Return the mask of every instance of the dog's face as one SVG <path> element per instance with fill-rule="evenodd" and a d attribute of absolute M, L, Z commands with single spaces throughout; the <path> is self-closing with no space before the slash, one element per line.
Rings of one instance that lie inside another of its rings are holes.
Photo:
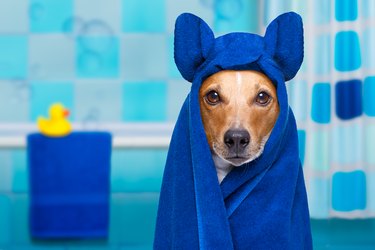
<path fill-rule="evenodd" d="M 260 156 L 263 151 L 266 142 L 278 117 L 279 109 L 275 86 L 268 77 L 261 73 L 256 71 L 239 71 L 223 70 L 211 76 L 204 81 L 200 89 L 200 106 L 202 119 L 208 142 L 210 146 L 212 153 L 233 166 L 238 166 L 251 161 Z"/>

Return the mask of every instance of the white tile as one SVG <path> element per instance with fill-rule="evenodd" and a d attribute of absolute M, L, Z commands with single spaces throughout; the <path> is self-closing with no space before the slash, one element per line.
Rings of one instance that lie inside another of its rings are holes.
<path fill-rule="evenodd" d="M 15 79 L 15 80 L 4 81 L 0 81 L 0 121 L 13 122 L 24 122 L 29 120 L 29 95 L 30 93 L 29 88 L 29 84 L 23 80 L 19 80 Z"/>
<path fill-rule="evenodd" d="M 76 120 L 88 123 L 95 123 L 103 121 L 108 122 L 121 121 L 122 111 L 122 86 L 120 80 L 81 80 L 76 82 L 75 87 L 75 114 Z"/>
<path fill-rule="evenodd" d="M 79 25 L 77 32 L 81 35 L 107 35 L 115 33 L 119 33 L 121 30 L 121 0 L 94 0 L 96 1 L 88 0 L 75 0 L 75 9 L 74 14 L 81 22 L 76 24 Z"/>
<path fill-rule="evenodd" d="M 0 33 L 24 33 L 28 32 L 29 27 L 28 12 L 28 0 L 0 0 Z"/>
<path fill-rule="evenodd" d="M 133 34 L 129 35 L 124 35 L 121 44 L 121 65 L 122 75 L 126 81 L 149 80 L 164 80 L 167 76 L 168 61 L 167 59 L 168 55 L 167 48 L 168 47 L 166 35 L 158 35 Z"/>
<path fill-rule="evenodd" d="M 167 97 L 168 95 L 167 109 L 168 121 L 172 121 L 173 122 L 177 120 L 179 114 L 183 104 L 186 98 L 190 91 L 191 87 L 191 83 L 184 80 L 173 80 L 168 82 L 168 92 Z"/>
<path fill-rule="evenodd" d="M 29 77 L 33 80 L 70 80 L 75 74 L 75 40 L 62 34 L 49 34 L 47 35 L 31 35 L 29 39 Z"/>

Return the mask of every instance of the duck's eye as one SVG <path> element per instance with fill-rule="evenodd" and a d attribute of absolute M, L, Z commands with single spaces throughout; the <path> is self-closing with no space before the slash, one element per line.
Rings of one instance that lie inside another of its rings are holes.
<path fill-rule="evenodd" d="M 220 101 L 220 97 L 218 93 L 219 92 L 217 92 L 213 90 L 209 92 L 208 92 L 205 97 L 206 100 L 208 104 L 213 105 L 215 105 L 219 103 Z"/>
<path fill-rule="evenodd" d="M 258 94 L 256 98 L 256 103 L 263 106 L 267 105 L 270 101 L 271 100 L 271 96 L 267 93 L 263 91 L 259 93 Z"/>

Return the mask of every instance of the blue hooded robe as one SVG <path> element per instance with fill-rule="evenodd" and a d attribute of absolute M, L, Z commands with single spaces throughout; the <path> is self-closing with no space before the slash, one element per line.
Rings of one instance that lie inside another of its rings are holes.
<path fill-rule="evenodd" d="M 299 158 L 296 122 L 288 103 L 285 81 L 292 79 L 299 69 L 303 59 L 303 28 L 300 16 L 291 12 L 277 17 L 268 27 L 264 37 L 247 33 L 232 33 L 216 38 L 206 23 L 198 17 L 187 13 L 180 15 L 176 21 L 175 34 L 175 62 L 183 77 L 192 84 L 191 90 L 183 105 L 172 136 L 163 178 L 155 234 L 154 249 L 226 249 L 312 249 L 312 243 L 307 199 L 302 169 Z M 206 137 L 200 113 L 199 98 L 199 90 L 202 83 L 207 77 L 222 70 L 257 70 L 268 76 L 276 86 L 280 112 L 278 118 L 261 156 L 252 162 L 234 168 L 219 185 L 217 174 Z"/>

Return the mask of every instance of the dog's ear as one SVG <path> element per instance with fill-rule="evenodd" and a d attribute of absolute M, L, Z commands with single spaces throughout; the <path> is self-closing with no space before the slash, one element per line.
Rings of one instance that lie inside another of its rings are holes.
<path fill-rule="evenodd" d="M 192 14 L 184 13 L 177 18 L 175 27 L 174 46 L 174 54 L 175 62 L 181 74 L 187 81 L 192 82 L 197 68 L 204 62 L 207 57 L 208 53 L 214 42 L 214 34 L 207 24 L 200 18 Z"/>
<path fill-rule="evenodd" d="M 286 81 L 292 79 L 298 71 L 302 63 L 304 54 L 303 49 L 303 26 L 301 17 L 297 14 L 293 12 L 289 12 L 279 16 L 269 24 L 266 31 L 265 40 L 266 51 L 271 55 L 282 71 Z"/>

